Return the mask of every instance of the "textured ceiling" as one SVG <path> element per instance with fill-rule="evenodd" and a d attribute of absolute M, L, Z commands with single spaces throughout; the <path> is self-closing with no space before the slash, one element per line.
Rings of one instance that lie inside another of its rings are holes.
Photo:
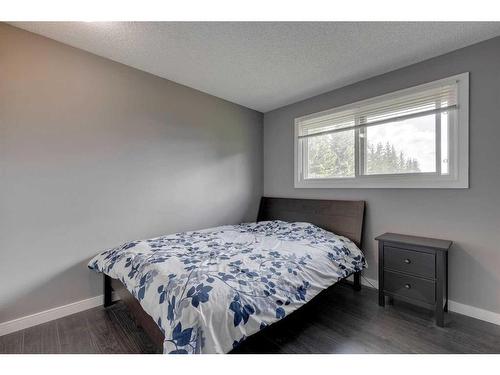
<path fill-rule="evenodd" d="M 202 91 L 233 102 L 264 112 L 373 76 L 383 73 L 487 39 L 500 35 L 500 23 L 458 22 L 409 23 L 369 22 L 290 23 L 272 22 L 268 23 L 170 22 L 61 22 L 14 22 L 13 25 Z"/>

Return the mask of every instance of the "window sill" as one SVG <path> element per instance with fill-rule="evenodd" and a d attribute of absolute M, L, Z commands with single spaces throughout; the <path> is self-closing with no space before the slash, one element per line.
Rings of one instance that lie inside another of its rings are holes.
<path fill-rule="evenodd" d="M 314 179 L 300 180 L 296 179 L 294 186 L 296 188 L 381 188 L 406 188 L 411 189 L 415 188 L 444 189 L 465 189 L 469 188 L 468 176 L 456 179 L 445 177 L 438 178 L 434 176 L 430 177 L 416 176 L 409 176 L 401 177 L 401 176 L 387 177 L 367 176 L 365 177 L 338 179 Z"/>

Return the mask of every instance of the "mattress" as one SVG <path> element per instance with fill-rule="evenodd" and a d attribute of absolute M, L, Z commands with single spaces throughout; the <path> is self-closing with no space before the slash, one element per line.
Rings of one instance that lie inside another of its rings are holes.
<path fill-rule="evenodd" d="M 276 221 L 223 226 L 203 230 L 178 233 L 145 240 L 132 241 L 101 253 L 90 261 L 89 268 L 120 280 L 140 303 L 145 312 L 153 318 L 165 336 L 164 353 L 180 354 L 197 353 L 227 353 L 252 334 L 283 318 L 306 303 L 323 290 L 353 273 L 361 270 L 367 266 L 363 253 L 352 241 L 308 223 Z"/>

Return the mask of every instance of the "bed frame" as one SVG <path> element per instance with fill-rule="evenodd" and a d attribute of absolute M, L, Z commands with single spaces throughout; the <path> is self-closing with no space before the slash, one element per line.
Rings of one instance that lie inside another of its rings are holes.
<path fill-rule="evenodd" d="M 261 201 L 257 221 L 271 220 L 300 221 L 312 223 L 324 229 L 346 237 L 352 240 L 361 249 L 365 205 L 365 201 L 319 200 L 263 197 Z M 143 328 L 155 344 L 161 348 L 164 340 L 164 335 L 155 322 L 143 309 L 139 303 L 120 281 L 104 274 L 104 308 L 112 305 L 112 296 L 113 290 L 127 306 L 137 325 Z M 360 271 L 353 274 L 354 279 L 352 285 L 355 291 L 361 290 Z M 345 278 L 342 282 L 346 283 Z"/>

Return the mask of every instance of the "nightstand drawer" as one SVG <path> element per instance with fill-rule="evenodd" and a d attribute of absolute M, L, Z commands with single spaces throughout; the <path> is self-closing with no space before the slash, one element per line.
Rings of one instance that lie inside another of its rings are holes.
<path fill-rule="evenodd" d="M 421 279 L 416 277 L 410 276 L 388 271 L 384 271 L 384 291 L 408 298 L 425 302 L 432 304 L 435 303 L 435 283 L 432 281 Z"/>
<path fill-rule="evenodd" d="M 413 274 L 414 275 L 429 278 L 435 278 L 435 255 L 427 253 L 403 249 L 385 245 L 384 248 L 385 255 L 384 256 L 384 268 L 388 268 L 392 270 L 400 271 Z"/>

